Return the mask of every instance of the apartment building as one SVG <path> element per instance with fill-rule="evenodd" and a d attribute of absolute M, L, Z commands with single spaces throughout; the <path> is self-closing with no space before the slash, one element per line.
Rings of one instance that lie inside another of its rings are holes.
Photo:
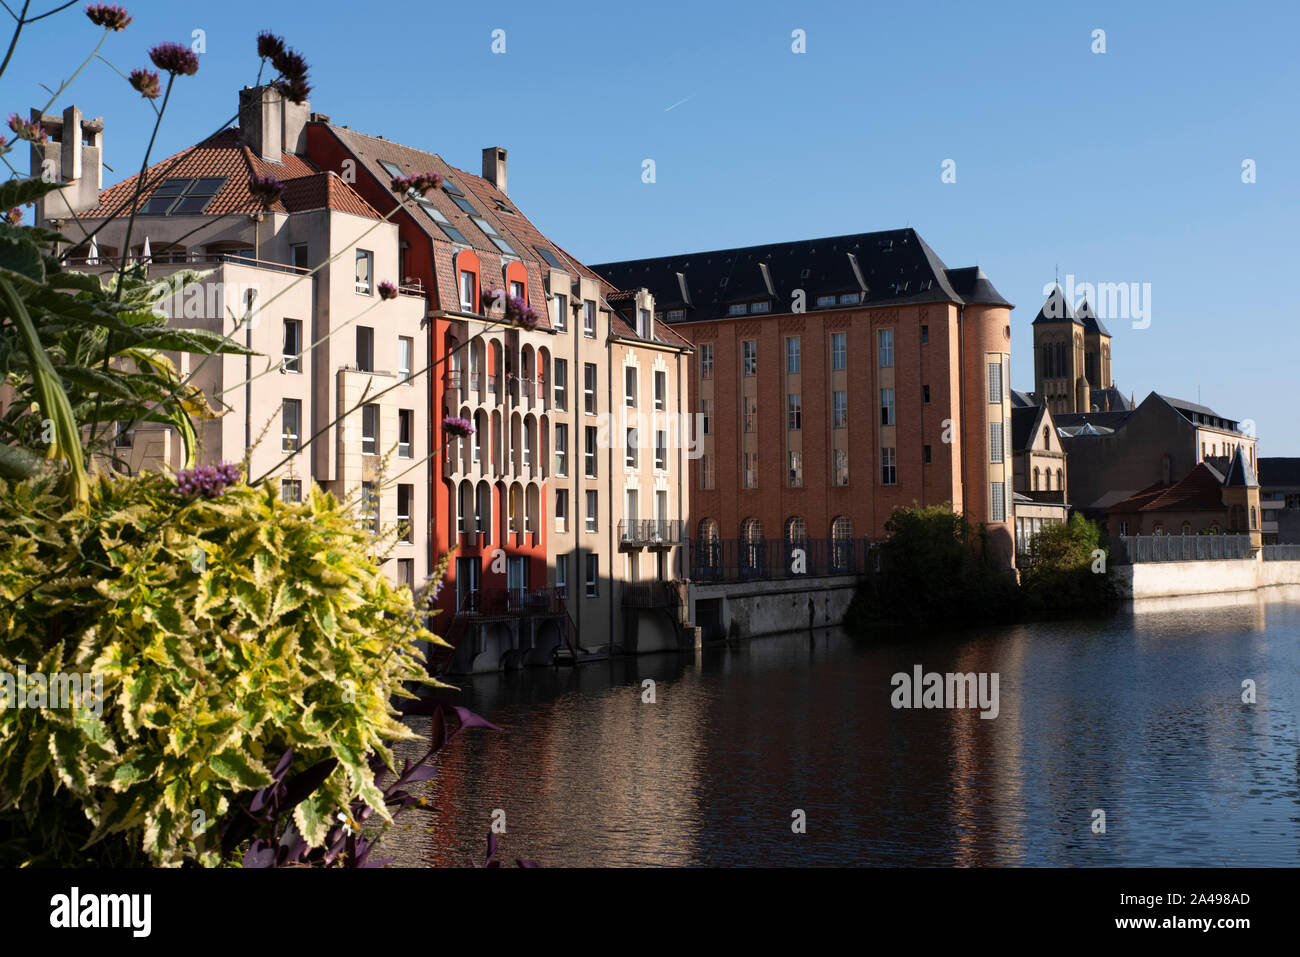
<path fill-rule="evenodd" d="M 392 190 L 393 179 L 432 172 L 443 176 L 442 188 L 408 200 L 390 219 L 398 229 L 403 281 L 427 289 L 429 329 L 431 448 L 439 450 L 432 487 L 432 546 L 436 554 L 456 548 L 434 626 L 458 647 L 449 667 L 458 672 L 550 663 L 557 648 L 571 655 L 672 646 L 678 637 L 662 610 L 664 590 L 656 584 L 682 575 L 687 462 L 681 429 L 668 424 L 686 411 L 686 364 L 691 344 L 655 317 L 653 297 L 633 287 L 623 294 L 539 231 L 507 193 L 507 151 L 497 146 L 483 150 L 480 175 L 449 165 L 439 155 L 331 123 L 329 117 L 314 113 L 306 126 L 307 154 L 315 165 L 347 177 L 360 195 L 387 215 L 405 198 Z M 539 315 L 536 329 L 504 325 L 490 313 L 493 289 L 520 298 Z M 446 441 L 439 426 L 446 415 L 467 419 L 476 429 L 470 438 Z"/>
<path fill-rule="evenodd" d="M 199 464 L 241 460 L 251 447 L 250 477 L 269 474 L 289 501 L 305 495 L 311 483 L 356 503 L 360 518 L 379 532 L 385 568 L 395 581 L 417 585 L 427 578 L 434 558 L 429 541 L 429 406 L 423 385 L 412 378 L 411 363 L 429 350 L 424 291 L 403 286 L 393 299 L 380 296 L 380 282 L 400 283 L 398 232 L 337 173 L 313 166 L 303 155 L 307 107 L 294 106 L 266 87 L 241 91 L 239 124 L 149 167 L 137 202 L 137 176 L 102 191 L 103 122 L 82 120 L 76 107 L 42 120 L 51 142 L 31 148 L 33 172 L 53 164 L 70 188 L 49 195 L 37 208 L 38 221 L 82 237 L 118 214 L 90 241 L 70 251 L 71 268 L 109 271 L 125 252 L 129 262 L 147 262 L 150 278 L 164 283 L 182 269 L 203 272 L 203 281 L 166 300 L 166 314 L 176 325 L 230 333 L 256 356 L 172 356 L 183 376 L 192 375 L 221 417 L 198 423 Z M 166 426 L 143 423 L 115 437 L 111 468 L 183 467 L 179 438 Z M 252 176 L 273 176 L 286 186 L 280 198 L 267 206 L 248 191 Z M 135 202 L 135 222 L 127 245 L 128 216 Z"/>
<path fill-rule="evenodd" d="M 736 559 L 742 576 L 783 548 L 824 555 L 832 572 L 855 540 L 882 538 L 894 507 L 948 503 L 989 528 L 993 552 L 1008 565 L 1013 562 L 1013 478 L 1010 442 L 1010 305 L 977 267 L 949 269 L 912 228 L 596 265 L 596 270 L 618 287 L 645 287 L 653 296 L 662 320 L 695 345 L 688 382 L 690 408 L 702 416 L 699 456 L 691 465 L 689 519 L 694 543 L 691 578 L 710 578 L 712 564 Z"/>

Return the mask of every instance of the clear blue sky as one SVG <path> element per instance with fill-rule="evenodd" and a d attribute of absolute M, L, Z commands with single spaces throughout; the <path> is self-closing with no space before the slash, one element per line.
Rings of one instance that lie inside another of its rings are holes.
<path fill-rule="evenodd" d="M 190 145 L 235 112 L 237 90 L 256 76 L 255 34 L 266 27 L 283 35 L 312 65 L 312 107 L 341 124 L 440 153 L 454 165 L 477 171 L 482 146 L 508 147 L 510 194 L 542 229 L 588 263 L 913 225 L 950 266 L 980 265 L 1017 309 L 1013 312 L 1014 385 L 1032 389 L 1031 321 L 1057 268 L 1082 280 L 1151 284 L 1151 326 L 1112 319 L 1115 382 L 1140 400 L 1151 389 L 1208 404 L 1226 416 L 1257 422 L 1261 455 L 1300 455 L 1296 259 L 1300 207 L 1299 58 L 1300 3 L 1087 3 L 1068 11 L 1047 3 L 558 3 L 230 2 L 215 4 L 126 2 L 136 21 L 103 51 L 124 71 L 146 65 L 149 45 L 207 32 L 199 74 L 180 80 L 155 154 L 160 157 Z M 56 84 L 94 43 L 97 31 L 74 9 L 32 26 L 2 83 L 3 113 L 44 102 L 38 83 Z M 61 101 L 105 117 L 109 184 L 137 165 L 152 116 L 147 106 L 104 65 L 94 63 Z M 506 54 L 491 53 L 494 29 L 506 31 Z M 1257 183 L 1242 183 L 1242 161 L 1256 161 Z M 806 31 L 806 54 L 791 52 L 794 29 Z M 655 159 L 657 183 L 640 179 L 645 158 Z M 956 183 L 940 182 L 945 159 L 956 161 Z M 1105 30 L 1106 53 L 1091 53 L 1094 29 Z"/>

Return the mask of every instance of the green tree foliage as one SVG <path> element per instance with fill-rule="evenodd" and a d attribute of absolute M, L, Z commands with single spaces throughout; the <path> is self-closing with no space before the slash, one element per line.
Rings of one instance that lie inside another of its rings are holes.
<path fill-rule="evenodd" d="M 1028 561 L 1021 570 L 1021 583 L 1027 610 L 1033 613 L 1069 612 L 1107 609 L 1115 602 L 1115 593 L 1109 574 L 1108 549 L 1098 525 L 1076 514 L 1068 522 L 1046 525 L 1031 539 Z"/>
<path fill-rule="evenodd" d="M 0 670 L 103 675 L 103 710 L 8 707 L 0 711 L 0 864 L 218 863 L 217 827 L 243 793 L 265 787 L 277 760 L 291 747 L 294 773 L 334 757 L 339 764 L 293 815 L 295 824 L 310 846 L 320 846 L 337 813 L 358 799 L 389 819 L 369 758 L 377 753 L 391 769 L 390 742 L 411 736 L 391 704 L 410 681 L 436 685 L 425 670 L 423 648 L 442 641 L 427 630 L 410 590 L 391 584 L 372 555 L 372 541 L 345 504 L 316 489 L 303 503 L 284 503 L 270 487 L 230 486 L 220 498 L 180 497 L 171 478 L 154 473 L 132 478 L 94 478 L 86 502 L 71 505 L 52 479 L 0 484 Z"/>

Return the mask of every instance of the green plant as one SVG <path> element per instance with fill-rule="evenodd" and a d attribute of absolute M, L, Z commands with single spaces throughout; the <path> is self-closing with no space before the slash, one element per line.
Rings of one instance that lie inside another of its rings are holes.
<path fill-rule="evenodd" d="M 151 474 L 133 478 L 92 478 L 86 502 L 70 506 L 49 478 L 0 486 L 0 669 L 103 675 L 102 715 L 87 709 L 3 709 L 0 722 L 0 863 L 216 862 L 222 858 L 217 825 L 231 812 L 239 795 L 269 786 L 276 761 L 292 749 L 294 773 L 334 759 L 329 776 L 294 809 L 294 822 L 308 846 L 321 846 L 339 811 L 358 800 L 385 821 L 389 815 L 369 761 L 376 755 L 391 768 L 390 742 L 413 735 L 398 719 L 393 696 L 413 697 L 405 683 L 438 684 L 426 674 L 421 642 L 441 642 L 423 626 L 422 599 L 389 582 L 370 553 L 372 541 L 343 504 L 315 488 L 303 503 L 284 503 L 270 489 L 234 484 L 217 497 L 182 497 L 171 478 Z"/>
<path fill-rule="evenodd" d="M 1075 513 L 1067 523 L 1055 523 L 1044 526 L 1030 539 L 1028 560 L 1022 568 L 1021 583 L 1028 609 L 1035 612 L 1105 609 L 1113 603 L 1115 596 L 1106 561 L 1109 549 L 1099 526 Z"/>

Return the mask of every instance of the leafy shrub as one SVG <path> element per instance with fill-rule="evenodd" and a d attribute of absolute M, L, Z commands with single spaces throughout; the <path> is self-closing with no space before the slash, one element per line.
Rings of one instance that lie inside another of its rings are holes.
<path fill-rule="evenodd" d="M 50 479 L 0 484 L 0 668 L 14 675 L 21 663 L 31 672 L 103 675 L 103 710 L 6 707 L 0 714 L 0 863 L 216 863 L 222 858 L 218 826 L 245 794 L 274 785 L 273 768 L 283 777 L 333 761 L 318 787 L 293 807 L 293 821 L 307 848 L 322 848 L 339 812 L 358 802 L 386 821 L 390 815 L 370 760 L 391 768 L 390 742 L 414 736 L 398 719 L 392 696 L 414 697 L 403 682 L 428 683 L 421 642 L 442 642 L 425 628 L 410 590 L 390 583 L 370 554 L 372 541 L 345 505 L 315 487 L 303 503 L 283 503 L 270 487 L 229 486 L 219 498 L 181 497 L 172 478 L 150 473 L 136 478 L 92 478 L 87 502 L 71 505 Z M 276 768 L 290 750 L 291 764 Z"/>
<path fill-rule="evenodd" d="M 1108 554 L 1108 548 L 1098 525 L 1075 513 L 1068 523 L 1058 523 L 1045 526 L 1031 538 L 1029 560 L 1021 570 L 1021 582 L 1027 609 L 1035 613 L 1062 611 L 1106 610 L 1115 602 L 1115 591 L 1106 565 L 1102 563 L 1100 571 L 1095 571 L 1095 553 L 1099 550 Z"/>

